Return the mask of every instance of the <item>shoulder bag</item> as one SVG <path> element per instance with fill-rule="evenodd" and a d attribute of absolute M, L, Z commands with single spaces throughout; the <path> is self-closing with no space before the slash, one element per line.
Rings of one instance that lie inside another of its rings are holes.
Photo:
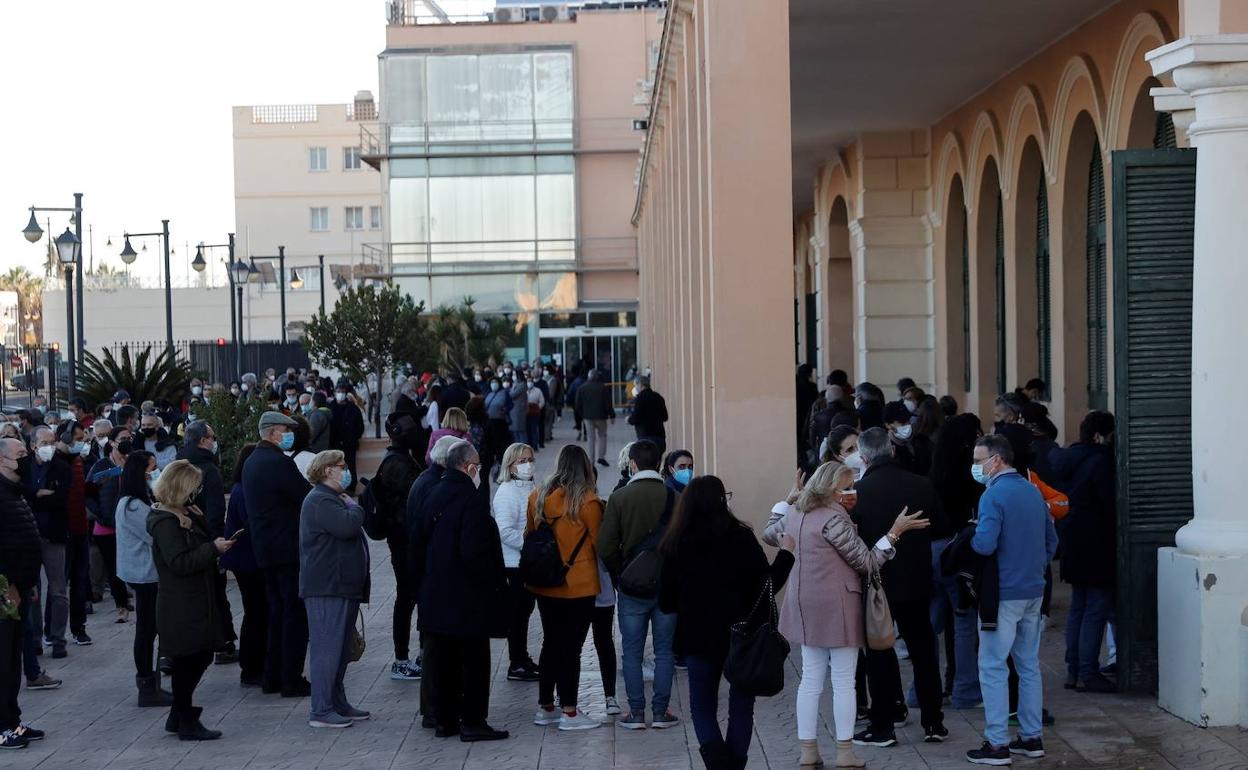
<path fill-rule="evenodd" d="M 732 625 L 728 655 L 725 663 L 724 676 L 734 686 L 746 694 L 758 697 L 771 697 L 782 691 L 784 687 L 784 669 L 791 645 L 778 631 L 778 612 L 772 579 L 768 578 L 753 608 L 744 620 Z M 767 600 L 770 615 L 762 622 L 755 625 L 754 619 L 765 596 Z"/>
<path fill-rule="evenodd" d="M 884 591 L 880 571 L 875 567 L 868 576 L 864 615 L 865 619 L 865 633 L 868 647 L 876 651 L 891 649 L 896 641 L 896 631 L 887 598 Z"/>

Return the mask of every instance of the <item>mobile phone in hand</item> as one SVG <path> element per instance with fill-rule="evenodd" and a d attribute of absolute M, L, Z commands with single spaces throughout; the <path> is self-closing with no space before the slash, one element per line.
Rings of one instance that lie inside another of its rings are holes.
<path fill-rule="evenodd" d="M 240 528 L 235 532 L 227 539 L 232 542 L 237 541 L 242 534 L 246 532 L 246 528 Z"/>

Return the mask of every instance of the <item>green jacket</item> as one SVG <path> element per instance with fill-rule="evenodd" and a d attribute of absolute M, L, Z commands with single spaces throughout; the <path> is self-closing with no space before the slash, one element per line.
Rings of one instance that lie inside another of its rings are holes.
<path fill-rule="evenodd" d="M 618 576 L 631 552 L 659 522 L 667 505 L 668 490 L 658 472 L 643 472 L 635 476 L 623 487 L 612 493 L 607 502 L 604 518 L 596 540 L 598 552 L 609 572 L 614 576 Z"/>
<path fill-rule="evenodd" d="M 152 537 L 153 558 L 158 576 L 156 619 L 162 654 L 178 657 L 217 650 L 225 644 L 221 607 L 218 600 L 215 585 L 218 554 L 203 516 L 190 512 L 191 529 L 183 528 L 175 513 L 154 506 L 146 522 L 147 531 Z"/>

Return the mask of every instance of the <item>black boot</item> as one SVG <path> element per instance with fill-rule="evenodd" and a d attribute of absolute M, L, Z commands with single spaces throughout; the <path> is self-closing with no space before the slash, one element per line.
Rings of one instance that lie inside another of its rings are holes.
<path fill-rule="evenodd" d="M 159 674 L 136 675 L 136 684 L 138 688 L 138 695 L 137 706 L 142 707 L 167 707 L 172 705 L 173 701 L 172 694 L 159 689 Z"/>
<path fill-rule="evenodd" d="M 700 753 L 707 769 L 708 770 L 729 770 L 732 766 L 729 761 L 729 754 L 726 746 L 722 740 L 716 740 L 716 741 L 700 746 Z"/>
<path fill-rule="evenodd" d="M 222 735 L 221 731 L 211 730 L 202 725 L 200 718 L 203 708 L 196 707 L 179 715 L 177 734 L 180 740 L 187 741 L 202 741 L 219 739 Z"/>

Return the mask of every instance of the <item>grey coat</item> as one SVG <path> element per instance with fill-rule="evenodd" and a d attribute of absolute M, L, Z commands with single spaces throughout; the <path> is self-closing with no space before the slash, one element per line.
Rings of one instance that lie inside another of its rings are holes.
<path fill-rule="evenodd" d="M 304 498 L 299 521 L 299 556 L 300 560 L 299 597 L 338 597 L 368 603 L 370 590 L 368 549 L 363 531 L 364 511 L 357 503 L 345 503 L 334 490 L 320 483 Z"/>
<path fill-rule="evenodd" d="M 307 417 L 310 439 L 309 451 L 316 453 L 329 449 L 331 414 L 328 407 L 315 408 Z"/>
<path fill-rule="evenodd" d="M 510 429 L 515 433 L 524 434 L 526 430 L 527 410 L 527 389 L 522 378 L 514 382 L 510 392 L 512 403 L 510 415 Z"/>

